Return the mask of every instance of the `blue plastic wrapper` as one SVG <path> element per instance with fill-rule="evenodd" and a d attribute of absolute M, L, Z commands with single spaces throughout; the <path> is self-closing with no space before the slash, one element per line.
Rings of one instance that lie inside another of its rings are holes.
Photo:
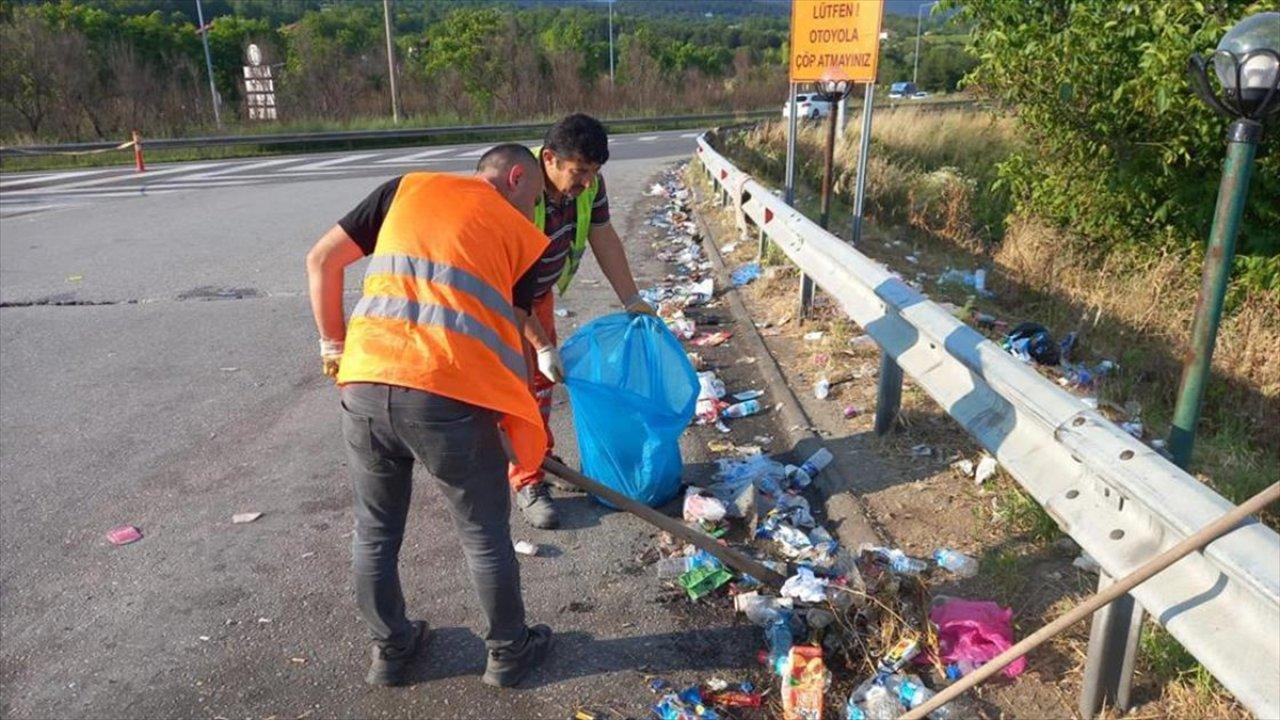
<path fill-rule="evenodd" d="M 696 374 L 681 344 L 660 319 L 645 315 L 615 314 L 603 316 L 581 328 L 563 344 L 561 351 L 584 475 L 652 508 L 665 504 L 679 493 L 683 468 L 678 439 L 693 418 L 699 389 Z"/>

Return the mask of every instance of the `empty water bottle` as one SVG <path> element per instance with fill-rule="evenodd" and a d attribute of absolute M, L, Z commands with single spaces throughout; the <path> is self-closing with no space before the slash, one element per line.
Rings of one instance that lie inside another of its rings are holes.
<path fill-rule="evenodd" d="M 883 555 L 888 562 L 890 568 L 895 572 L 905 575 L 919 575 L 925 572 L 928 568 L 927 563 L 923 561 L 909 556 L 897 549 L 888 549 L 883 551 Z"/>
<path fill-rule="evenodd" d="M 787 466 L 787 475 L 797 487 L 807 487 L 813 480 L 833 459 L 832 453 L 825 448 L 820 448 L 797 468 L 793 466 Z"/>
<path fill-rule="evenodd" d="M 933 557 L 938 566 L 951 572 L 962 578 L 972 577 L 978 573 L 979 567 L 978 561 L 967 555 L 948 548 L 944 548 L 935 551 Z"/>
<path fill-rule="evenodd" d="M 825 399 L 829 396 L 831 383 L 826 377 L 822 377 L 814 385 L 814 394 L 816 398 L 820 400 Z"/>
<path fill-rule="evenodd" d="M 722 418 L 740 418 L 756 414 L 760 409 L 759 401 L 755 399 L 733 404 L 723 410 L 721 414 Z"/>
<path fill-rule="evenodd" d="M 768 647 L 767 663 L 776 674 L 782 675 L 793 643 L 793 637 L 790 627 L 790 612 L 781 612 L 778 617 L 765 628 L 765 636 Z"/>
<path fill-rule="evenodd" d="M 846 705 L 846 713 L 849 720 L 894 720 L 902 714 L 902 707 L 893 695 L 882 685 L 876 683 L 872 680 L 868 680 L 852 693 Z"/>
<path fill-rule="evenodd" d="M 923 704 L 933 697 L 936 693 L 924 686 L 916 676 L 891 675 L 884 680 L 884 686 L 888 693 L 897 699 L 900 704 L 907 709 L 913 709 Z M 950 720 L 958 716 L 953 705 L 945 705 L 930 712 L 928 716 L 931 720 Z"/>

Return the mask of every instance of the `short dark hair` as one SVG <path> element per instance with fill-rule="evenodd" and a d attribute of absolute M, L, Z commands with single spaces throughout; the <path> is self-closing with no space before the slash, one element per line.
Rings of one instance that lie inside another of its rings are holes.
<path fill-rule="evenodd" d="M 604 126 L 597 119 L 585 114 L 578 113 L 567 116 L 556 123 L 547 131 L 542 148 L 551 150 L 559 156 L 584 161 L 598 165 L 604 165 L 609 158 L 608 137 Z"/>
<path fill-rule="evenodd" d="M 502 143 L 488 150 L 480 157 L 476 168 L 477 172 L 497 171 L 504 172 L 510 168 L 519 165 L 523 165 L 530 169 L 540 169 L 539 161 L 527 146 L 517 143 Z"/>

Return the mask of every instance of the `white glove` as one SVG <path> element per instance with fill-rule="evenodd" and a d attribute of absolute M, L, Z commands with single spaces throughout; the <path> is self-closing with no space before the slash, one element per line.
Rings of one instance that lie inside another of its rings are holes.
<path fill-rule="evenodd" d="M 562 383 L 566 374 L 561 357 L 556 347 L 549 345 L 537 351 L 537 366 L 542 375 L 554 383 Z"/>
<path fill-rule="evenodd" d="M 320 342 L 322 365 L 322 370 L 325 376 L 336 379 L 338 373 L 340 362 L 344 349 L 344 340 L 335 340 L 321 339 Z"/>

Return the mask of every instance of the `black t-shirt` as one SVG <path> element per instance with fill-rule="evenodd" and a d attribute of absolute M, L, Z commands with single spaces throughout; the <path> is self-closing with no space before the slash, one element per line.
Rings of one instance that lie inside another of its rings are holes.
<path fill-rule="evenodd" d="M 365 255 L 370 255 L 374 250 L 379 232 L 396 194 L 402 177 L 396 177 L 378 187 L 358 205 L 338 221 L 339 225 L 363 251 Z M 513 304 L 526 312 L 530 312 L 537 286 L 536 262 L 516 283 L 512 290 Z"/>

